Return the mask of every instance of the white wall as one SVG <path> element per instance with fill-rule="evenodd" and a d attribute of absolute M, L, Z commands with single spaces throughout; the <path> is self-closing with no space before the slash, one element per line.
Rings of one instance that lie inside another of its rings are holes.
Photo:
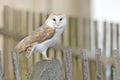
<path fill-rule="evenodd" d="M 97 19 L 100 20 L 105 20 L 114 21 L 117 22 L 115 21 L 119 22 L 120 20 L 120 9 L 119 11 L 120 5 L 120 0 L 91 0 L 93 1 L 92 10 L 93 8 L 92 17 Z"/>

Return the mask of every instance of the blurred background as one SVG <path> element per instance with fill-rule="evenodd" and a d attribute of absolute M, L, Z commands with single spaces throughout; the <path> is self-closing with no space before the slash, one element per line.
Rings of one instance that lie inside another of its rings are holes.
<path fill-rule="evenodd" d="M 73 63 L 73 74 L 74 80 L 82 80 L 82 76 L 81 63 L 77 61 L 81 61 L 80 57 L 74 54 L 80 49 L 83 48 L 90 52 L 89 55 L 94 55 L 97 48 L 101 48 L 102 50 L 102 55 L 106 58 L 111 58 L 113 51 L 113 50 L 118 49 L 120 48 L 119 40 L 120 32 L 119 24 L 120 18 L 120 13 L 119 9 L 120 5 L 119 6 L 120 2 L 119 0 L 0 0 L 0 47 L 2 62 L 2 66 L 5 80 L 14 80 L 13 67 L 12 65 L 11 52 L 17 43 L 23 38 L 27 35 L 29 34 L 36 28 L 43 24 L 46 19 L 51 12 L 59 12 L 63 13 L 67 16 L 68 22 L 67 27 L 60 39 L 59 38 L 57 49 L 51 47 L 48 51 L 48 56 L 50 57 L 59 59 L 62 65 L 63 65 L 63 56 L 61 48 L 66 46 L 72 50 L 73 56 L 72 55 Z M 29 60 L 25 58 L 24 54 L 20 54 L 19 58 L 21 74 L 22 80 L 26 80 L 34 64 L 42 58 L 41 54 L 33 55 L 32 56 Z M 114 76 L 115 74 L 114 67 L 112 66 L 112 62 L 110 62 L 104 64 L 104 80 L 116 80 Z M 91 80 L 95 80 L 95 60 L 93 59 L 89 59 L 89 64 L 90 72 L 94 73 L 90 75 Z"/>

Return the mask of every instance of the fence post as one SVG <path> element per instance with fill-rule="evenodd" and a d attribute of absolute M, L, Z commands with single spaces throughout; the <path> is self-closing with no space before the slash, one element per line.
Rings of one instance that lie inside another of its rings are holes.
<path fill-rule="evenodd" d="M 114 54 L 113 55 L 115 59 L 115 66 L 116 76 L 116 80 L 120 80 L 120 51 L 118 50 L 114 50 Z"/>
<path fill-rule="evenodd" d="M 38 62 L 36 64 L 33 69 L 31 74 L 30 75 L 29 80 L 63 80 L 62 69 L 61 65 L 60 64 L 59 60 L 55 59 L 51 60 L 41 60 Z"/>
<path fill-rule="evenodd" d="M 15 80 L 21 80 L 20 75 L 19 66 L 17 53 L 13 52 L 12 51 L 12 56 L 13 66 L 14 72 Z"/>
<path fill-rule="evenodd" d="M 0 80 L 2 80 L 3 75 L 2 70 L 2 62 L 1 55 L 1 51 L 0 53 Z"/>
<path fill-rule="evenodd" d="M 88 59 L 86 51 L 83 49 L 80 51 L 81 58 L 82 60 L 82 64 L 83 76 L 83 80 L 90 80 L 89 72 L 88 63 Z"/>
<path fill-rule="evenodd" d="M 103 80 L 102 73 L 102 63 L 100 58 L 101 56 L 101 49 L 97 49 L 96 52 L 96 79 L 99 80 Z"/>
<path fill-rule="evenodd" d="M 72 77 L 72 56 L 70 55 L 72 55 L 69 49 L 65 49 L 64 52 L 64 57 L 65 67 L 65 71 L 66 79 L 64 80 L 73 80 Z"/>

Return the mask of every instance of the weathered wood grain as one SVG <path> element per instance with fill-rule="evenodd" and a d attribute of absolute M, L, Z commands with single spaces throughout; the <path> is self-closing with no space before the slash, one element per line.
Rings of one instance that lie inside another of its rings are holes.
<path fill-rule="evenodd" d="M 42 60 L 36 63 L 36 64 L 33 69 L 31 74 L 29 80 L 63 80 L 62 70 L 60 62 L 56 59 L 52 59 L 54 60 Z"/>
<path fill-rule="evenodd" d="M 101 49 L 97 49 L 96 52 L 96 79 L 99 80 L 103 80 L 102 71 L 103 73 L 102 68 L 102 63 L 100 57 L 101 59 Z"/>
<path fill-rule="evenodd" d="M 14 72 L 15 80 L 21 80 L 20 75 L 19 66 L 18 59 L 18 55 L 14 52 L 12 52 L 12 55 L 13 67 Z"/>
<path fill-rule="evenodd" d="M 71 53 L 69 49 L 65 49 L 64 52 L 64 57 L 65 69 L 66 79 L 64 80 L 73 80 L 72 77 L 72 58 Z"/>
<path fill-rule="evenodd" d="M 90 77 L 89 74 L 90 76 L 89 72 L 88 63 L 88 59 L 86 51 L 83 49 L 81 49 L 80 53 L 82 61 L 82 65 L 83 75 L 83 80 L 90 80 Z"/>
<path fill-rule="evenodd" d="M 116 80 L 120 80 L 120 51 L 118 50 L 114 50 L 114 54 L 113 55 L 115 59 L 115 64 L 116 76 Z"/>

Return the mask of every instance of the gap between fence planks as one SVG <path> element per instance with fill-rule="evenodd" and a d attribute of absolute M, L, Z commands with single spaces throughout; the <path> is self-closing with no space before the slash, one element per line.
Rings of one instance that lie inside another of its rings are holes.
<path fill-rule="evenodd" d="M 14 72 L 15 80 L 21 80 L 20 75 L 19 66 L 18 57 L 17 53 L 13 52 L 12 51 L 12 55 L 13 67 Z"/>
<path fill-rule="evenodd" d="M 70 50 L 69 49 L 65 49 L 64 52 L 64 56 L 65 68 L 65 77 L 66 79 L 64 80 L 73 80 L 72 73 L 72 55 Z"/>

